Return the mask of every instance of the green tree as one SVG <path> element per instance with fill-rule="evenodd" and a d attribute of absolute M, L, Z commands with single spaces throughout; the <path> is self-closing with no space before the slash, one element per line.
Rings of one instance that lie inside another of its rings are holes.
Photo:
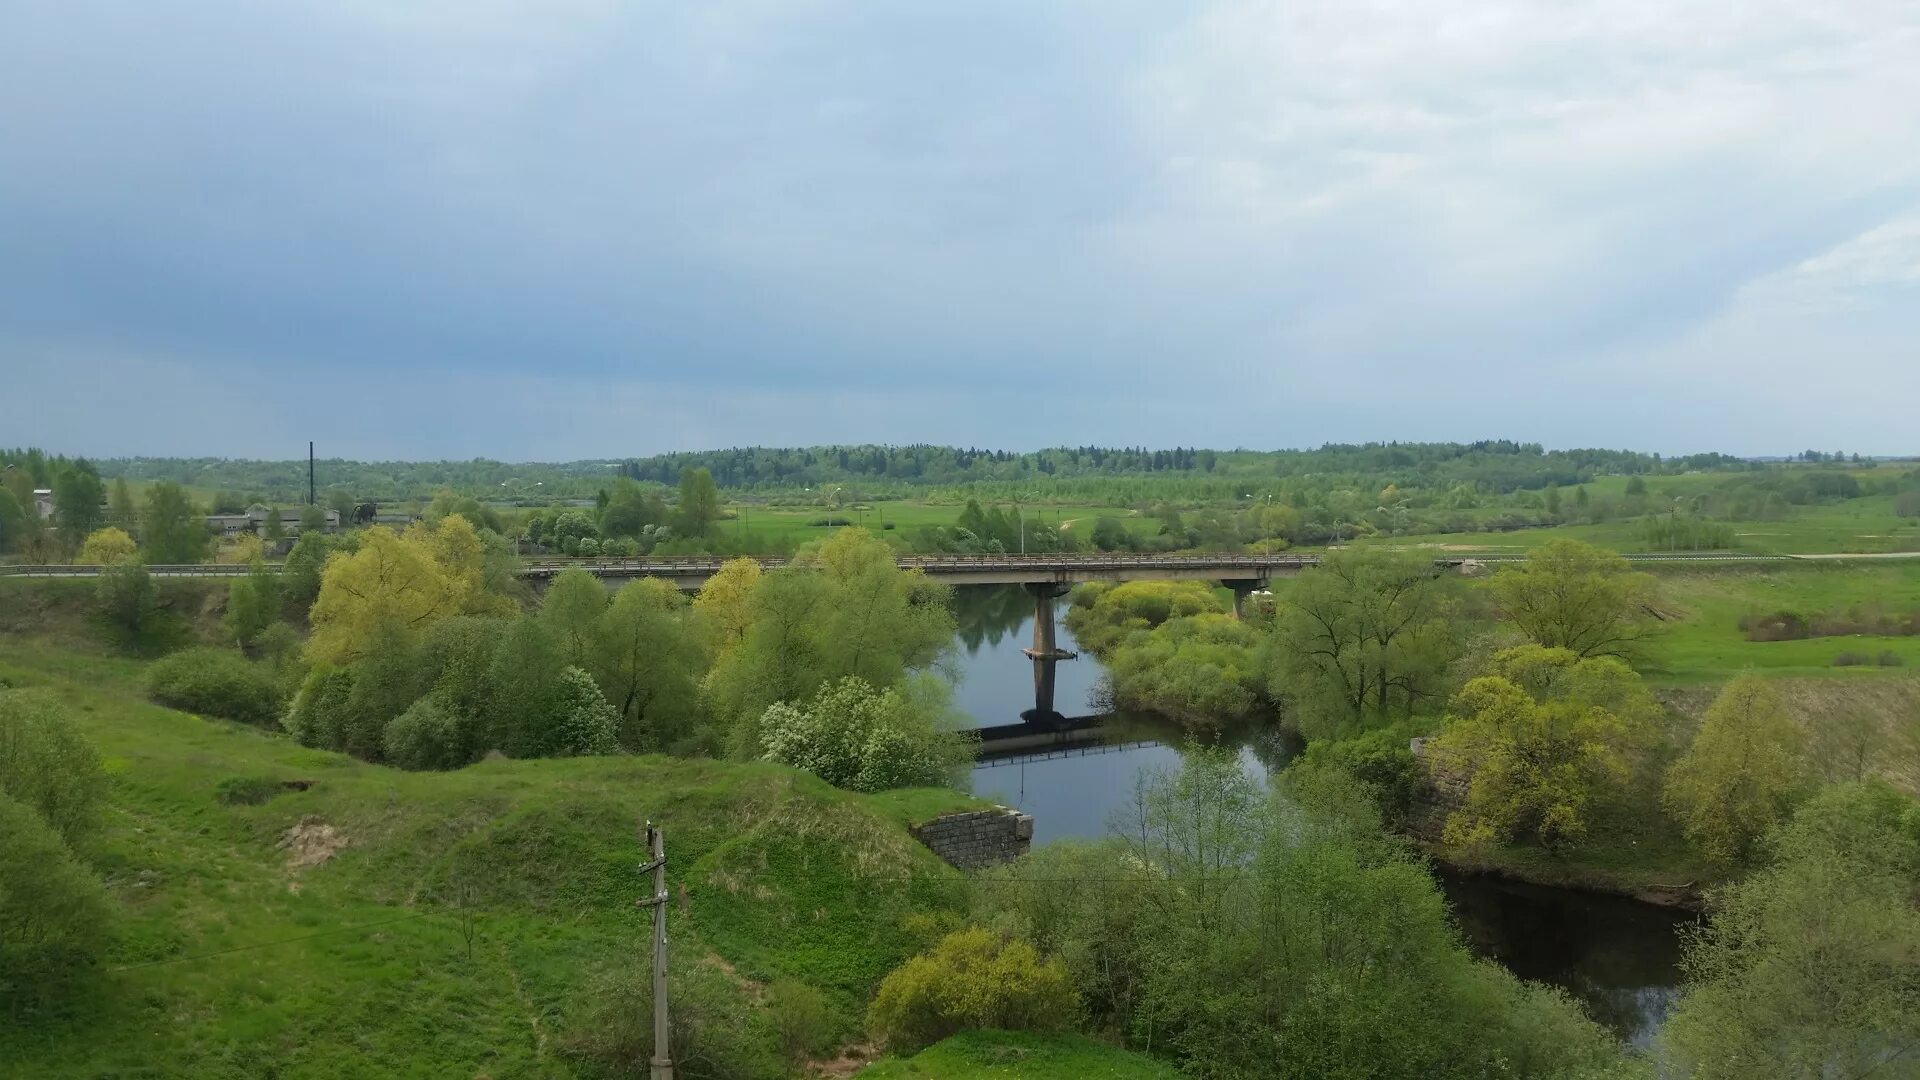
<path fill-rule="evenodd" d="M 597 577 L 583 569 L 571 567 L 559 574 L 548 586 L 538 615 L 561 645 L 569 665 L 585 667 L 594 648 L 595 628 L 609 601 L 607 590 Z"/>
<path fill-rule="evenodd" d="M 280 547 L 286 537 L 286 532 L 280 509 L 277 505 L 269 506 L 266 521 L 263 526 L 262 537 L 275 558 L 280 554 Z"/>
<path fill-rule="evenodd" d="M 643 579 L 625 584 L 598 618 L 592 632 L 593 646 L 588 667 L 620 718 L 619 745 L 633 751 L 669 749 L 692 733 L 700 718 L 699 688 L 706 658 L 687 619 L 687 602 L 671 584 L 657 579 Z"/>
<path fill-rule="evenodd" d="M 1784 702 L 1762 677 L 1747 673 L 1730 682 L 1707 711 L 1691 746 L 1670 769 L 1662 801 L 1681 823 L 1689 839 L 1713 860 L 1728 865 L 1748 858 L 1760 836 L 1786 817 L 1796 800 L 1805 794 L 1808 777 L 1805 734 L 1788 712 Z"/>
<path fill-rule="evenodd" d="M 137 532 L 139 528 L 139 515 L 129 486 L 124 477 L 116 477 L 111 486 L 111 494 L 109 500 L 108 520 L 113 525 L 124 531 Z"/>
<path fill-rule="evenodd" d="M 251 646 L 264 631 L 279 620 L 282 604 L 279 577 L 256 557 L 250 564 L 248 574 L 230 584 L 224 626 L 228 634 L 243 648 Z"/>
<path fill-rule="evenodd" d="M 160 616 L 155 587 L 144 563 L 136 556 L 129 556 L 103 570 L 96 582 L 96 596 L 103 620 L 130 645 L 140 645 L 157 626 Z"/>
<path fill-rule="evenodd" d="M 111 910 L 101 881 L 84 867 L 58 833 L 30 807 L 0 792 L 0 999 L 15 1019 L 36 1012 L 80 974 L 99 965 L 108 944 Z"/>
<path fill-rule="evenodd" d="M 1525 563 L 1497 572 L 1490 585 L 1503 615 L 1537 644 L 1549 648 L 1570 650 L 1580 657 L 1611 656 L 1629 657 L 1652 630 L 1653 582 L 1649 575 L 1634 572 L 1620 556 L 1575 540 L 1555 539 L 1532 551 Z"/>
<path fill-rule="evenodd" d="M 1544 507 L 1548 515 L 1557 519 L 1561 512 L 1561 496 L 1557 486 L 1549 484 L 1544 491 Z"/>
<path fill-rule="evenodd" d="M 40 531 L 38 522 L 31 509 L 24 507 L 9 489 L 0 488 L 0 552 L 8 552 L 20 549 L 26 542 Z"/>
<path fill-rule="evenodd" d="M 79 460 L 58 472 L 53 482 L 53 520 L 63 542 L 70 548 L 77 547 L 85 537 L 105 523 L 105 489 L 100 477 L 92 465 L 84 460 Z"/>
<path fill-rule="evenodd" d="M 1322 733 L 1371 715 L 1385 715 L 1395 708 L 1408 713 L 1443 693 L 1446 669 L 1461 649 L 1451 619 L 1454 606 L 1448 583 L 1437 577 L 1430 561 L 1418 555 L 1374 549 L 1347 549 L 1328 553 L 1319 566 L 1302 574 L 1275 617 L 1274 640 L 1278 660 L 1271 683 L 1275 696 L 1291 701 L 1306 732 Z"/>
<path fill-rule="evenodd" d="M 647 526 L 665 524 L 670 516 L 664 501 L 656 491 L 645 488 L 633 480 L 624 477 L 616 481 L 598 521 L 602 536 L 638 538 Z"/>
<path fill-rule="evenodd" d="M 1789 823 L 1770 834 L 1766 866 L 1710 895 L 1711 918 L 1685 944 L 1686 991 L 1665 1029 L 1664 1038 L 1685 1074 L 1707 1080 L 1820 1080 L 1827 1077 L 1911 1076 L 1913 1048 L 1920 1046 L 1920 980 L 1914 978 L 1920 952 L 1920 905 L 1915 905 L 1915 882 L 1920 880 L 1920 804 L 1878 780 L 1830 787 L 1801 806 Z"/>
<path fill-rule="evenodd" d="M 1592 804 L 1620 793 L 1628 782 L 1636 756 L 1651 743 L 1660 707 L 1636 674 L 1615 658 L 1580 658 L 1568 650 L 1527 646 L 1496 654 L 1486 674 L 1469 682 L 1456 697 L 1440 734 L 1428 745 L 1435 772 L 1468 779 L 1465 804 L 1446 820 L 1446 842 L 1463 845 L 1525 837 L 1554 850 L 1578 844 L 1589 830 Z"/>
<path fill-rule="evenodd" d="M 682 536 L 703 537 L 707 535 L 713 523 L 719 519 L 721 511 L 718 488 L 707 468 L 690 468 L 682 471 L 679 484 L 679 493 L 675 516 L 675 528 Z"/>
<path fill-rule="evenodd" d="M 561 674 L 554 713 L 550 721 L 547 753 L 562 756 L 605 755 L 617 752 L 618 715 L 608 703 L 589 673 L 578 667 L 568 666 Z"/>
<path fill-rule="evenodd" d="M 152 484 L 146 494 L 142 530 L 142 549 L 147 561 L 154 564 L 197 564 L 205 558 L 209 541 L 205 517 L 193 503 L 183 488 L 169 481 Z"/>
<path fill-rule="evenodd" d="M 317 534 L 325 532 L 327 527 L 327 518 L 325 509 L 316 504 L 309 504 L 301 508 L 299 520 L 299 532 L 302 537 L 312 534 Z"/>
<path fill-rule="evenodd" d="M 511 620 L 492 659 L 488 681 L 493 690 L 488 715 L 488 745 L 514 758 L 546 757 L 554 740 L 549 728 L 558 708 L 561 673 L 567 668 L 565 650 L 541 620 L 525 618 Z"/>
<path fill-rule="evenodd" d="M 74 728 L 67 710 L 49 690 L 0 690 L 0 793 L 35 811 L 67 844 L 81 840 L 96 827 L 106 793 L 107 778 L 96 751 Z"/>

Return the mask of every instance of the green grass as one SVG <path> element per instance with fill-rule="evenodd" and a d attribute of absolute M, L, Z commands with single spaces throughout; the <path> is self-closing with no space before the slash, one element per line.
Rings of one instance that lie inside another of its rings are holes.
<path fill-rule="evenodd" d="M 952 1037 L 909 1058 L 881 1060 L 855 1075 L 861 1080 L 1176 1080 L 1181 1074 L 1167 1063 L 1078 1036 L 1004 1032 L 971 1032 Z"/>
<path fill-rule="evenodd" d="M 1892 496 L 1870 496 L 1833 504 L 1795 507 L 1783 521 L 1732 521 L 1736 550 L 1758 554 L 1888 553 L 1920 550 L 1920 520 L 1895 517 Z M 1571 524 L 1506 532 L 1427 534 L 1375 538 L 1361 542 L 1397 546 L 1427 546 L 1460 553 L 1521 554 L 1556 538 L 1572 538 L 1625 553 L 1648 550 L 1640 518 L 1592 524 Z M 1666 481 L 1655 481 L 1649 491 L 1658 494 Z"/>
<path fill-rule="evenodd" d="M 727 1037 L 750 1049 L 773 1046 L 765 1019 L 745 1009 L 759 983 L 781 975 L 812 984 L 828 995 L 835 1034 L 852 1038 L 872 982 L 917 946 L 900 924 L 908 913 L 954 907 L 960 878 L 908 836 L 901 822 L 945 808 L 940 793 L 909 791 L 878 800 L 837 790 L 785 767 L 647 757 L 487 762 L 450 774 L 406 773 L 299 746 L 280 736 L 153 706 L 138 695 L 142 663 L 35 637 L 0 636 L 0 681 L 48 686 L 68 703 L 113 776 L 107 826 L 87 855 L 104 876 L 119 912 L 117 935 L 97 990 L 58 1017 L 0 1026 L 0 1056 L 8 1076 L 559 1076 L 608 1074 L 604 1045 L 624 1019 L 606 1003 L 626 1001 L 644 960 L 642 823 L 660 821 L 667 837 L 675 972 L 740 1005 L 742 1025 Z M 281 841 L 301 822 L 331 827 L 345 846 L 319 865 L 293 866 Z M 223 804 L 216 796 L 222 780 L 260 776 L 313 782 L 256 806 Z M 457 900 L 466 890 L 477 935 L 469 959 Z"/>
<path fill-rule="evenodd" d="M 953 526 L 966 504 L 907 501 L 877 501 L 830 512 L 824 505 L 810 508 L 768 508 L 737 504 L 728 507 L 735 517 L 714 527 L 719 534 L 754 537 L 778 546 L 795 545 L 824 536 L 829 529 L 814 523 L 830 516 L 889 536 L 908 533 L 926 526 Z M 1158 522 L 1125 509 L 1107 506 L 1042 504 L 1023 507 L 1025 517 L 1056 528 L 1064 525 L 1073 530 L 1090 533 L 1095 520 L 1103 515 L 1119 518 L 1130 530 L 1146 536 L 1158 529 Z M 1000 506 L 1011 514 L 1011 503 Z M 894 525 L 890 533 L 883 526 Z"/>
<path fill-rule="evenodd" d="M 1663 609 L 1674 618 L 1650 645 L 1644 672 L 1659 683 L 1683 684 L 1723 680 L 1748 669 L 1773 674 L 1860 679 L 1920 671 L 1920 637 L 1853 636 L 1770 642 L 1749 642 L 1738 626 L 1741 616 L 1786 611 L 1808 615 L 1843 612 L 1857 605 L 1878 604 L 1890 612 L 1920 611 L 1920 561 L 1799 563 L 1781 566 L 1689 570 L 1658 576 Z M 1905 661 L 1900 668 L 1834 668 L 1833 658 L 1848 651 L 1874 656 L 1888 651 Z"/>

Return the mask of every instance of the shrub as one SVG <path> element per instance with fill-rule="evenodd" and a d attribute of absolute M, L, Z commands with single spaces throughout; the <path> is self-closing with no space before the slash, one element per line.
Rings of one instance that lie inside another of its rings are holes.
<path fill-rule="evenodd" d="M 297 741 L 306 746 L 332 748 L 340 744 L 341 734 L 345 727 L 347 710 L 356 680 L 352 669 L 320 667 L 309 672 L 293 699 L 283 725 Z"/>
<path fill-rule="evenodd" d="M 1832 666 L 1839 667 L 1868 666 L 1873 663 L 1872 658 L 1863 653 L 1851 651 L 1844 651 L 1836 656 L 1832 662 Z"/>
<path fill-rule="evenodd" d="M 472 762 L 478 755 L 478 722 L 463 715 L 439 694 L 430 694 L 421 698 L 399 716 L 388 722 L 382 736 L 387 760 L 398 767 L 416 770 L 443 770 L 459 768 Z"/>
<path fill-rule="evenodd" d="M 98 963 L 106 948 L 110 910 L 102 883 L 80 863 L 55 829 L 30 806 L 0 793 L 0 999 L 18 1010 L 59 990 L 62 985 Z"/>
<path fill-rule="evenodd" d="M 108 566 L 97 578 L 96 593 L 101 617 L 128 645 L 138 645 L 150 634 L 158 620 L 159 612 L 154 585 L 143 561 L 136 555 L 126 557 Z"/>
<path fill-rule="evenodd" d="M 1019 941 L 1001 941 L 987 930 L 975 928 L 950 934 L 929 952 L 912 958 L 884 978 L 868 1015 L 870 1032 L 891 1050 L 911 1052 L 964 1030 L 984 1029 L 1049 1031 L 1067 1029 L 1078 1019 L 1079 1001 L 1065 966 L 1057 958 L 1042 962 L 1031 946 Z"/>
<path fill-rule="evenodd" d="M 274 725 L 280 706 L 280 696 L 271 673 L 232 651 L 215 648 L 191 648 L 156 661 L 148 673 L 148 695 L 158 703 L 179 709 L 263 725 Z"/>
<path fill-rule="evenodd" d="M 767 708 L 759 724 L 767 759 L 809 770 L 836 786 L 862 791 L 946 783 L 952 770 L 968 758 L 967 744 L 950 719 L 950 691 L 936 680 L 922 678 L 882 691 L 855 675 L 824 686 L 806 707 L 781 702 Z"/>
<path fill-rule="evenodd" d="M 1895 667 L 1902 666 L 1904 662 L 1902 656 L 1890 650 L 1880 652 L 1876 660 L 1877 664 L 1882 667 Z"/>
<path fill-rule="evenodd" d="M 137 545 L 127 533 L 117 527 L 107 527 L 95 531 L 87 537 L 76 559 L 77 563 L 89 565 L 111 565 L 137 553 Z"/>
<path fill-rule="evenodd" d="M 36 812 L 67 843 L 88 832 L 96 821 L 107 781 L 96 752 L 72 727 L 65 709 L 50 692 L 38 690 L 0 690 L 0 796 L 9 797 Z M 5 892 L 5 876 L 0 874 L 0 893 Z"/>
<path fill-rule="evenodd" d="M 588 673 L 577 667 L 567 667 L 561 675 L 553 728 L 554 742 L 549 752 L 559 756 L 612 754 L 618 751 L 616 735 L 619 717 Z"/>
<path fill-rule="evenodd" d="M 216 784 L 215 794 L 216 800 L 223 805 L 262 805 L 284 790 L 280 782 L 272 777 L 251 776 L 247 777 L 229 777 Z"/>
<path fill-rule="evenodd" d="M 580 557 L 589 558 L 598 557 L 601 552 L 600 540 L 593 537 L 585 537 L 578 542 L 577 553 Z"/>
<path fill-rule="evenodd" d="M 828 1004 L 824 995 L 817 989 L 792 979 L 776 979 L 767 989 L 764 1003 L 766 1012 L 778 1038 L 782 1056 L 789 1070 L 797 1074 L 807 1060 L 832 1048 L 834 1035 Z"/>

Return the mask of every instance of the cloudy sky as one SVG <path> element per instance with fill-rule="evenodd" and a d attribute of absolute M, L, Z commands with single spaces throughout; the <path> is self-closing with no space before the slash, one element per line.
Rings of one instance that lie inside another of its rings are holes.
<path fill-rule="evenodd" d="M 1374 3 L 770 2 L 258 0 L 11 0 L 0 7 L 0 440 L 76 452 L 298 457 L 309 437 L 337 456 L 567 459 L 739 444 L 926 441 L 1025 448 L 1074 443 L 1274 447 L 1338 440 L 1515 437 L 1567 444 L 1777 454 L 1812 446 L 1885 454 L 1920 450 L 1920 2 L 1827 0 Z"/>

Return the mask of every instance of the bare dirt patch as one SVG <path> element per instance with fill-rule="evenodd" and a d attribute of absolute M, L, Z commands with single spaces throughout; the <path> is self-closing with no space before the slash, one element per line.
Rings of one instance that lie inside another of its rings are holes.
<path fill-rule="evenodd" d="M 303 818 L 284 833 L 276 847 L 288 853 L 287 869 L 301 869 L 319 865 L 330 859 L 351 842 L 348 836 L 316 817 L 310 815 Z"/>

